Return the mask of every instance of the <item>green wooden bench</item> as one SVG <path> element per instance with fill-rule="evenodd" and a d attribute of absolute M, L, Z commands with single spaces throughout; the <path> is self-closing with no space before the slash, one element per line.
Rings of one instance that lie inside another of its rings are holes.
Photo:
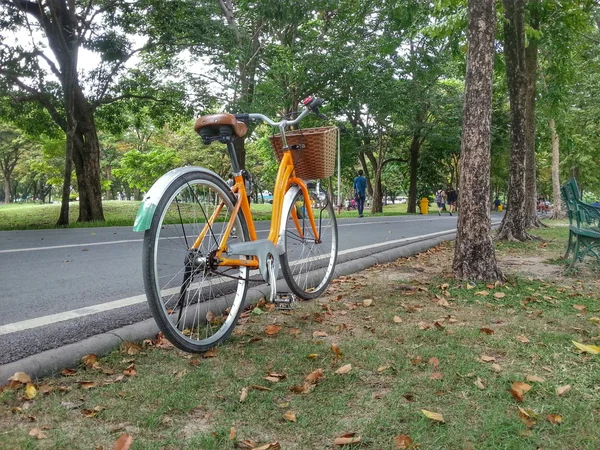
<path fill-rule="evenodd" d="M 573 250 L 573 258 L 568 268 L 573 267 L 577 261 L 583 261 L 586 255 L 595 256 L 597 261 L 600 262 L 600 208 L 595 207 L 584 202 L 580 199 L 578 186 L 576 180 L 573 178 L 561 187 L 561 191 L 567 210 L 567 215 L 570 221 L 569 232 L 569 238 L 565 255 L 565 260 Z"/>

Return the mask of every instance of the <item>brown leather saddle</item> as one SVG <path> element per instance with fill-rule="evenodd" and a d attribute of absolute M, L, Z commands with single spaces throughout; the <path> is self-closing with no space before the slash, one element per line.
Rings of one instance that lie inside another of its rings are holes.
<path fill-rule="evenodd" d="M 246 135 L 248 128 L 246 124 L 240 121 L 232 114 L 223 113 L 221 114 L 214 114 L 202 116 L 196 120 L 194 128 L 197 133 L 201 136 L 205 144 L 209 144 L 213 141 L 217 140 L 226 143 L 230 141 L 234 136 L 242 137 Z"/>

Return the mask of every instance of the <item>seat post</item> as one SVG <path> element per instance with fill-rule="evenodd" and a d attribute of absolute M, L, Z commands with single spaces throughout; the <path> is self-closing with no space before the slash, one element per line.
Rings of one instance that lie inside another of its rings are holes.
<path fill-rule="evenodd" d="M 236 153 L 234 144 L 233 143 L 233 136 L 228 143 L 227 141 L 227 147 L 231 161 L 232 165 L 232 170 L 234 174 L 240 173 L 240 169 L 239 164 Z"/>

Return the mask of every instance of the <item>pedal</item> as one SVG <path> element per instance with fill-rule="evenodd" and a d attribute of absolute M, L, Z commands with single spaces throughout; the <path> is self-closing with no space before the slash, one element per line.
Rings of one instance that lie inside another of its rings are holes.
<path fill-rule="evenodd" d="M 296 301 L 296 296 L 291 293 L 278 293 L 272 301 L 275 305 L 277 310 L 291 310 L 295 309 Z"/>

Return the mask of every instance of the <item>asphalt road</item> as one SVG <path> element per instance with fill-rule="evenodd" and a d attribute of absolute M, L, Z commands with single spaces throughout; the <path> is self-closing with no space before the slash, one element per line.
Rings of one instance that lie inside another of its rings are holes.
<path fill-rule="evenodd" d="M 107 228 L 91 228 L 0 232 L 0 365 L 53 348 L 148 318 L 150 314 L 145 301 L 141 272 L 142 234 L 133 232 L 128 226 Z M 396 241 L 406 238 L 454 230 L 456 226 L 456 217 L 431 215 L 345 219 L 338 219 L 340 262 L 358 257 L 357 248 L 372 252 L 388 247 Z M 257 227 L 259 239 L 266 237 L 269 222 L 258 222 Z"/>

